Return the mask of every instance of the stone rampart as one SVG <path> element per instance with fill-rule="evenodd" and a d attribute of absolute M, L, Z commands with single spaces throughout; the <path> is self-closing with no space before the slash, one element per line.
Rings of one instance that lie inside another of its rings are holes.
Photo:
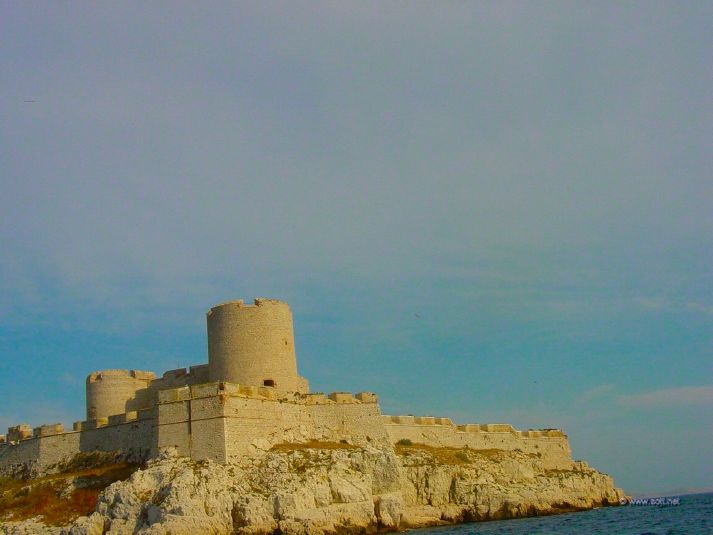
<path fill-rule="evenodd" d="M 39 427 L 33 429 L 33 437 L 44 437 L 56 435 L 64 433 L 64 426 L 60 423 L 53 424 L 47 424 Z"/>
<path fill-rule="evenodd" d="M 470 424 L 456 425 L 448 418 L 441 418 L 426 416 L 395 416 L 383 415 L 382 420 L 393 444 L 403 440 L 435 447 L 452 447 L 457 448 L 519 450 L 540 458 L 546 468 L 557 469 L 569 469 L 572 465 L 571 451 L 567 437 L 561 430 L 553 429 L 518 431 L 508 424 Z"/>
<path fill-rule="evenodd" d="M 79 453 L 96 451 L 109 452 L 121 452 L 126 458 L 138 461 L 144 461 L 156 453 L 155 409 L 145 409 L 124 414 L 73 423 L 73 430 L 67 432 L 62 424 L 43 425 L 32 429 L 27 423 L 9 428 L 7 433 L 11 440 L 0 445 L 0 474 L 35 474 L 49 470 L 59 463 L 67 461 Z"/>
<path fill-rule="evenodd" d="M 388 443 L 389 439 L 382 421 L 376 394 L 365 392 L 354 395 L 345 392 L 333 393 L 328 396 L 320 393 L 307 394 L 287 393 L 271 388 L 216 382 L 160 392 L 158 410 L 158 448 L 176 447 L 180 454 L 197 459 L 211 459 L 222 462 L 262 450 L 268 450 L 274 445 L 285 442 L 326 441 L 346 441 L 353 444 Z M 211 436 L 211 440 L 196 439 Z"/>

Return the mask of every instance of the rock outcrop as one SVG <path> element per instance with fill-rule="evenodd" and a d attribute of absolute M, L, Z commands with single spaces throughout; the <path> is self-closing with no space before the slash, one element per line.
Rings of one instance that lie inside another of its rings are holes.
<path fill-rule="evenodd" d="M 545 470 L 536 456 L 516 451 L 433 448 L 415 445 L 384 449 L 358 448 L 343 444 L 283 445 L 259 456 L 224 465 L 207 461 L 201 462 L 166 454 L 151 462 L 126 480 L 113 483 L 101 493 L 94 514 L 77 519 L 71 526 L 51 528 L 33 521 L 21 524 L 8 522 L 2 525 L 1 533 L 45 533 L 75 535 L 120 535 L 138 533 L 149 535 L 211 533 L 217 535 L 234 533 L 256 535 L 273 533 L 300 534 L 365 533 L 459 522 L 557 513 L 619 503 L 623 492 L 614 488 L 610 477 L 589 468 L 583 463 L 573 463 L 570 470 Z"/>

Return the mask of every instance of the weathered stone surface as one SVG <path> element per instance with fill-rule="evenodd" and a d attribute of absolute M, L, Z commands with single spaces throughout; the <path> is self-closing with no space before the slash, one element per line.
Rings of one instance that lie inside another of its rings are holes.
<path fill-rule="evenodd" d="M 611 477 L 574 463 L 569 471 L 544 468 L 541 459 L 519 452 L 495 450 L 446 450 L 422 447 L 398 447 L 398 454 L 389 448 L 339 449 L 297 449 L 293 451 L 272 451 L 231 464 L 221 464 L 210 461 L 197 462 L 168 452 L 126 480 L 113 483 L 101 494 L 94 515 L 77 519 L 72 525 L 62 529 L 45 527 L 35 521 L 3 525 L 0 533 L 9 534 L 97 535 L 101 534 L 192 535 L 198 533 L 259 535 L 280 532 L 286 535 L 350 533 L 362 533 L 476 520 L 508 518 L 584 509 L 602 505 L 619 503 L 622 493 L 613 487 Z"/>
<path fill-rule="evenodd" d="M 59 535 L 63 532 L 61 528 L 54 528 L 46 526 L 38 519 L 31 519 L 20 522 L 7 521 L 5 522 L 0 522 L 0 532 L 4 535 Z"/>

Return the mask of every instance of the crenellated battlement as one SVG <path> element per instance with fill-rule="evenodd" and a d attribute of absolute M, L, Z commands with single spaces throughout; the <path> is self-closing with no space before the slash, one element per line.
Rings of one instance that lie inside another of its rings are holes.
<path fill-rule="evenodd" d="M 101 370 L 90 373 L 87 378 L 87 383 L 91 383 L 104 380 L 108 378 L 118 378 L 137 379 L 146 381 L 150 381 L 156 379 L 156 376 L 153 372 L 133 369 L 130 370 L 126 369 L 110 369 L 106 370 Z"/>
<path fill-rule="evenodd" d="M 48 424 L 44 425 L 34 428 L 33 432 L 33 436 L 37 438 L 62 434 L 65 432 L 63 424 L 59 423 L 55 423 L 53 424 Z"/>
<path fill-rule="evenodd" d="M 33 430 L 31 426 L 27 424 L 20 424 L 8 428 L 7 437 L 8 442 L 17 442 L 29 438 L 33 437 Z"/>
<path fill-rule="evenodd" d="M 499 423 L 480 424 L 476 423 L 462 424 L 454 424 L 451 418 L 426 416 L 400 415 L 383 415 L 382 418 L 385 424 L 390 425 L 400 425 L 411 426 L 415 425 L 424 426 L 444 426 L 455 428 L 455 432 L 468 433 L 508 433 L 517 437 L 530 438 L 555 437 L 563 437 L 567 436 L 561 430 L 552 428 L 535 430 L 536 429 L 522 430 L 517 430 L 512 425 Z"/>
<path fill-rule="evenodd" d="M 568 440 L 565 434 L 560 429 L 518 430 L 509 424 L 497 423 L 480 424 L 476 423 L 454 424 L 451 419 L 428 416 L 399 416 L 383 415 L 382 420 L 393 443 L 407 442 L 436 447 L 470 448 L 477 450 L 497 449 L 508 450 L 519 450 L 542 459 L 544 465 L 549 468 L 570 468 L 572 463 Z"/>
<path fill-rule="evenodd" d="M 269 306 L 274 305 L 283 306 L 287 304 L 284 301 L 266 298 L 255 298 L 252 303 L 246 303 L 244 299 L 231 300 L 223 302 L 213 306 L 206 314 L 210 315 L 214 309 L 224 306 L 232 306 L 240 308 L 250 308 L 262 306 Z"/>
<path fill-rule="evenodd" d="M 67 431 L 62 423 L 44 424 L 34 428 L 27 424 L 20 424 L 15 426 L 9 427 L 7 435 L 0 435 L 0 443 L 15 443 L 30 439 L 41 438 L 98 429 L 106 427 L 116 426 L 141 421 L 154 421 L 157 411 L 153 408 L 136 411 L 132 411 L 107 417 L 98 418 L 74 422 L 71 430 Z"/>
<path fill-rule="evenodd" d="M 81 421 L 77 421 L 73 423 L 73 431 L 84 431 L 126 424 L 140 421 L 153 420 L 157 411 L 153 408 L 149 408 L 136 411 L 131 411 L 121 414 Z"/>
<path fill-rule="evenodd" d="M 310 393 L 284 392 L 271 387 L 246 385 L 224 382 L 212 382 L 161 390 L 158 393 L 158 403 L 162 404 L 209 397 L 220 396 L 250 398 L 266 400 L 271 400 L 296 404 L 318 405 L 343 404 L 378 404 L 378 396 L 371 392 L 359 392 L 355 394 L 347 392 L 333 392 L 329 394 L 319 393 Z"/>

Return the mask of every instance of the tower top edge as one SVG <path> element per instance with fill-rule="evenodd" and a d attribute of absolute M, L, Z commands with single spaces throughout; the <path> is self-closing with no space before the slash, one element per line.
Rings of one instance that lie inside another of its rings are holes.
<path fill-rule="evenodd" d="M 225 307 L 242 308 L 251 308 L 263 306 L 271 306 L 280 305 L 289 307 L 288 303 L 284 301 L 276 299 L 258 297 L 253 300 L 253 303 L 246 303 L 244 299 L 231 300 L 220 303 L 211 307 L 207 313 L 209 315 L 215 310 Z"/>

